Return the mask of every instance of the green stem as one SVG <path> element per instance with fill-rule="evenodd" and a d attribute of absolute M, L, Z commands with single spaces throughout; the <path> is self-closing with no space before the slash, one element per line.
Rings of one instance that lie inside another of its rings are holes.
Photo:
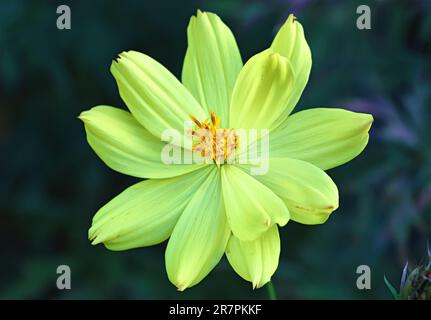
<path fill-rule="evenodd" d="M 275 288 L 273 283 L 271 282 L 273 281 L 269 281 L 266 287 L 267 287 L 267 289 L 270 301 L 271 300 L 277 300 L 277 296 Z"/>

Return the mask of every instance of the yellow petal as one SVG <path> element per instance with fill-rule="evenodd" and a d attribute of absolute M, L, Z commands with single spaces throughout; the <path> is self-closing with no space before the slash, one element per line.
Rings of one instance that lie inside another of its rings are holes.
<path fill-rule="evenodd" d="M 269 160 L 269 172 L 265 175 L 257 175 L 255 178 L 272 190 L 279 197 L 284 201 L 289 210 L 292 220 L 305 224 L 319 224 L 326 221 L 331 213 L 339 207 L 338 190 L 335 184 L 329 176 L 321 169 L 309 163 L 300 160 L 284 158 Z M 249 170 L 249 166 L 242 166 L 242 170 Z"/>
<path fill-rule="evenodd" d="M 308 81 L 312 64 L 312 60 L 311 51 L 305 38 L 302 25 L 297 21 L 295 17 L 291 14 L 276 35 L 270 48 L 287 59 L 288 59 L 295 75 L 295 79 L 289 99 L 283 112 L 274 126 L 277 126 L 283 122 L 298 102 Z"/>
<path fill-rule="evenodd" d="M 351 160 L 361 153 L 367 144 L 369 139 L 369 130 L 373 121 L 373 117 L 369 114 L 357 113 L 341 109 L 315 108 L 296 113 L 291 116 L 278 128 L 270 134 L 271 157 L 288 157 L 303 160 L 311 163 L 325 170 L 341 165 Z"/>
<path fill-rule="evenodd" d="M 232 235 L 229 240 L 226 251 L 226 255 L 230 264 L 237 273 L 244 279 L 250 282 L 252 282 L 253 288 L 260 288 L 270 281 L 272 276 L 276 270 L 278 266 L 280 251 L 280 240 L 278 231 L 278 227 L 274 225 L 264 233 L 257 239 L 253 241 L 240 241 L 239 239 Z"/>
<path fill-rule="evenodd" d="M 121 53 L 117 61 L 112 62 L 111 71 L 117 82 L 121 96 L 129 109 L 136 119 L 150 132 L 157 137 L 160 138 L 165 129 L 174 129 L 182 133 L 184 129 L 184 121 L 190 120 L 190 115 L 194 115 L 197 119 L 205 119 L 207 116 L 202 108 L 196 100 L 182 84 L 164 67 L 155 60 L 144 54 L 132 51 Z"/>
<path fill-rule="evenodd" d="M 232 96 L 230 112 L 230 127 L 245 129 L 272 129 L 276 120 L 285 112 L 286 105 L 290 98 L 293 82 L 294 84 L 294 73 L 288 60 L 279 54 L 269 49 L 252 57 L 245 65 L 242 69 L 237 79 Z"/>
<path fill-rule="evenodd" d="M 101 208 L 94 216 L 92 226 L 89 231 L 89 239 L 93 240 L 92 244 L 104 243 L 109 250 L 124 250 L 157 244 L 167 239 L 170 235 L 181 214 L 192 196 L 199 188 L 200 184 L 207 178 L 212 168 L 208 167 L 195 172 L 177 177 L 168 179 L 147 180 L 136 184 L 128 188 Z"/>
<path fill-rule="evenodd" d="M 222 21 L 218 16 L 212 13 L 198 11 L 197 15 L 191 17 L 187 30 L 188 40 L 188 47 L 183 65 L 182 78 L 183 83 L 206 110 L 208 114 L 213 110 L 221 119 L 222 128 L 228 126 L 229 107 L 230 99 L 235 82 L 242 65 L 242 61 L 238 47 L 234 37 L 230 30 Z"/>
<path fill-rule="evenodd" d="M 166 250 L 165 259 L 167 273 L 170 281 L 181 291 L 198 283 L 213 269 L 222 257 L 226 247 L 230 232 L 227 222 L 221 197 L 221 186 L 219 169 L 212 165 L 211 173 L 199 189 L 195 192 L 180 218 L 173 231 Z"/>
<path fill-rule="evenodd" d="M 174 164 L 166 165 L 161 160 L 162 150 L 166 144 L 146 130 L 143 126 L 139 124 L 129 112 L 117 108 L 106 106 L 98 106 L 82 113 L 79 117 L 84 123 L 87 136 L 87 141 L 99 157 L 111 168 L 122 173 L 137 177 L 146 178 L 164 178 L 176 176 L 199 169 L 201 165 L 178 165 Z"/>
<path fill-rule="evenodd" d="M 222 186 L 224 202 L 229 224 L 235 236 L 244 241 L 251 241 L 257 239 L 272 226 L 276 223 L 283 226 L 289 221 L 289 212 L 282 200 L 264 185 L 248 174 L 233 166 L 229 165 L 221 167 L 222 175 Z"/>

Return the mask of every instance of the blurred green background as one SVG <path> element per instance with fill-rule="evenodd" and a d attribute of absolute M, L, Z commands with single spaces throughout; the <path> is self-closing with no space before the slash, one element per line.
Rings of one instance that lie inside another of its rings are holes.
<path fill-rule="evenodd" d="M 426 243 L 430 236 L 431 202 L 431 1 L 328 1 L 298 0 L 238 1 L 23 1 L 1 0 L 0 6 L 0 298 L 98 299 L 103 298 L 157 299 L 162 298 L 268 298 L 265 288 L 253 291 L 250 285 L 235 274 L 225 258 L 201 284 L 180 294 L 168 281 L 164 267 L 165 244 L 123 252 L 110 252 L 102 246 L 92 247 L 86 237 L 93 214 L 110 199 L 138 180 L 115 172 L 102 163 L 87 144 L 83 127 L 77 117 L 80 112 L 98 104 L 106 104 L 124 107 L 109 69 L 111 61 L 120 51 L 133 49 L 149 54 L 179 76 L 186 47 L 186 28 L 190 17 L 198 8 L 216 13 L 230 26 L 236 37 L 244 60 L 269 46 L 276 31 L 292 11 L 303 24 L 313 55 L 313 67 L 310 80 L 297 109 L 320 106 L 341 107 L 373 114 L 375 119 L 369 144 L 364 153 L 350 163 L 329 171 L 340 189 L 340 207 L 323 226 L 305 226 L 292 222 L 282 229 L 282 254 L 279 267 L 273 279 L 279 298 L 302 299 L 391 299 L 383 281 L 384 274 L 397 285 L 403 266 L 408 259 L 412 265 L 425 254 Z M 72 272 L 72 290 L 59 291 L 56 287 L 56 267 L 61 264 L 70 265 Z M 56 28 L 56 7 L 61 4 L 69 5 L 72 12 L 72 30 L 62 31 Z M 356 287 L 356 267 L 364 263 L 372 269 L 372 289 L 360 291 Z M 361 4 L 370 5 L 372 15 L 372 30 L 356 29 L 356 7 Z"/>

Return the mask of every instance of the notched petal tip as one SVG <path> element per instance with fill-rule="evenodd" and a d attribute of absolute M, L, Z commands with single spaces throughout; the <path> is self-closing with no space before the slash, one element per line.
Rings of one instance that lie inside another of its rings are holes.
<path fill-rule="evenodd" d="M 116 69 L 119 62 L 119 58 L 117 56 L 116 58 L 112 60 L 111 64 L 110 69 L 111 74 L 114 74 L 114 72 Z"/>
<path fill-rule="evenodd" d="M 271 279 L 271 278 L 267 279 L 261 279 L 261 280 L 257 285 L 256 289 L 259 289 L 265 286 Z"/>
<path fill-rule="evenodd" d="M 286 22 L 295 23 L 293 22 L 297 21 L 297 18 L 292 12 L 290 15 L 289 13 L 288 20 L 287 18 Z"/>
<path fill-rule="evenodd" d="M 218 17 L 218 15 L 212 12 L 206 11 L 199 9 L 197 9 L 196 14 L 196 16 L 198 19 L 203 18 L 210 18 L 211 16 L 216 17 Z M 194 17 L 193 15 L 192 17 Z"/>
<path fill-rule="evenodd" d="M 92 109 L 81 112 L 77 118 L 83 122 L 85 124 L 89 124 L 91 121 L 91 110 Z"/>
<path fill-rule="evenodd" d="M 184 284 L 175 284 L 175 285 L 177 289 L 177 291 L 183 292 L 184 290 L 185 292 L 185 288 L 186 290 L 188 286 Z"/>
<path fill-rule="evenodd" d="M 368 124 L 372 124 L 374 120 L 374 118 L 372 114 L 364 113 L 362 113 L 351 111 L 352 112 L 358 117 L 358 119 L 362 120 L 363 122 Z"/>
<path fill-rule="evenodd" d="M 284 227 L 290 220 L 290 211 L 289 214 L 287 217 L 283 217 L 277 220 L 276 222 L 280 227 Z"/>
<path fill-rule="evenodd" d="M 188 26 L 188 30 L 190 30 L 190 28 L 198 28 L 203 30 L 206 28 L 207 24 L 211 24 L 212 22 L 220 20 L 220 17 L 216 14 L 211 12 L 205 11 L 198 9 L 196 12 L 196 14 L 191 16 L 189 22 Z"/>
<path fill-rule="evenodd" d="M 282 23 L 280 30 L 283 29 L 290 28 L 296 23 L 300 24 L 296 16 L 292 13 L 291 13 L 285 21 L 286 22 Z"/>
<path fill-rule="evenodd" d="M 374 119 L 373 115 L 369 114 L 365 114 L 366 116 L 366 122 L 368 125 L 368 130 L 369 130 L 374 121 Z"/>
<path fill-rule="evenodd" d="M 357 126 L 358 130 L 358 132 L 362 132 L 364 135 L 368 136 L 368 134 L 374 121 L 374 117 L 370 114 L 362 113 L 354 113 L 358 122 L 361 124 Z"/>
<path fill-rule="evenodd" d="M 91 241 L 91 245 L 95 246 L 96 245 L 101 244 L 99 243 L 103 243 L 103 241 L 100 237 L 96 236 L 95 237 L 95 238 L 91 240 L 92 239 L 88 239 Z"/>
<path fill-rule="evenodd" d="M 260 277 L 256 277 L 256 278 L 252 280 L 252 290 L 256 290 L 261 288 L 267 284 L 271 279 L 271 277 L 267 277 L 262 274 Z"/>
<path fill-rule="evenodd" d="M 88 230 L 88 238 L 91 243 L 91 245 L 97 245 L 102 243 L 109 249 L 106 245 L 106 241 L 107 242 L 113 238 L 111 234 L 104 233 L 100 231 L 101 230 L 97 228 L 96 229 L 94 225 Z"/>
<path fill-rule="evenodd" d="M 117 55 L 117 56 L 113 58 L 111 65 L 111 67 L 121 62 L 123 60 L 121 59 L 127 58 L 127 54 L 133 51 L 123 51 L 121 52 Z"/>
<path fill-rule="evenodd" d="M 96 120 L 96 123 L 99 116 L 104 114 L 104 112 L 108 112 L 111 108 L 112 110 L 114 108 L 109 106 L 103 105 L 99 105 L 93 107 L 88 110 L 82 111 L 77 118 L 82 121 L 85 125 L 93 124 Z"/>
<path fill-rule="evenodd" d="M 85 123 L 85 119 L 86 120 L 84 112 L 82 112 L 77 116 L 77 120 L 78 119 Z"/>
<path fill-rule="evenodd" d="M 135 55 L 143 54 L 133 50 L 128 50 L 130 51 L 123 51 L 118 54 L 112 61 L 111 66 L 111 70 L 112 72 L 112 68 L 117 66 L 119 63 L 123 62 L 123 60 L 132 58 L 134 54 Z"/>
<path fill-rule="evenodd" d="M 88 240 L 90 241 L 94 241 L 97 237 L 98 236 L 97 233 L 97 228 L 95 228 L 94 223 L 88 230 Z"/>
<path fill-rule="evenodd" d="M 136 53 L 136 51 L 130 50 L 126 51 L 123 51 L 120 53 L 118 55 L 119 58 L 124 58 L 131 54 Z"/>
<path fill-rule="evenodd" d="M 207 17 L 207 12 L 203 11 L 199 9 L 197 9 L 196 14 L 192 15 L 190 18 L 189 23 L 189 27 L 190 27 L 196 23 L 200 23 L 198 22 L 203 20 L 201 19 L 205 19 L 209 17 Z"/>

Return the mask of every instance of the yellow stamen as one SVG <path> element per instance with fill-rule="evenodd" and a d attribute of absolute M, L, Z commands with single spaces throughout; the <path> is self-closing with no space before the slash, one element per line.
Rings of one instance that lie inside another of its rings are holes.
<path fill-rule="evenodd" d="M 202 128 L 202 124 L 192 115 L 190 116 L 192 121 L 196 123 L 196 125 L 200 128 Z"/>
<path fill-rule="evenodd" d="M 194 129 L 190 131 L 192 138 L 192 152 L 198 151 L 204 159 L 205 158 L 207 162 L 213 161 L 219 166 L 232 156 L 235 156 L 235 151 L 239 145 L 238 137 L 236 134 L 234 129 L 230 129 L 220 128 L 221 118 L 216 116 L 214 112 L 210 112 L 210 120 L 206 119 L 202 122 L 198 121 L 193 115 L 190 115 L 191 119 L 196 125 Z"/>

